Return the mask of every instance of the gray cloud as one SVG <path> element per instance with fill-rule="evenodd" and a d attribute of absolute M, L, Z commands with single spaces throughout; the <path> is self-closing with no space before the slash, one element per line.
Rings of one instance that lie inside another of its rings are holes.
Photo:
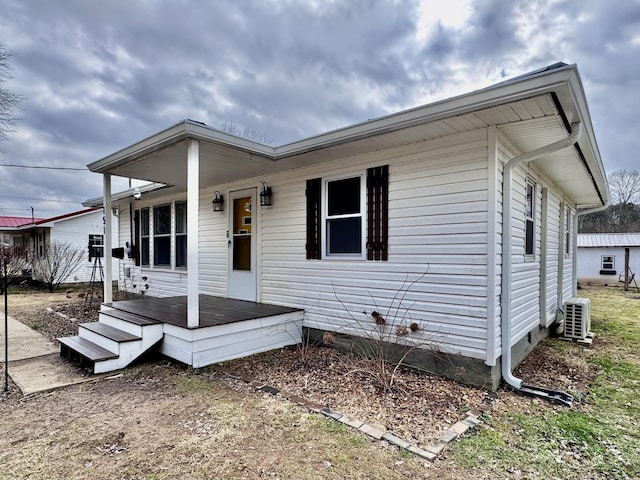
<path fill-rule="evenodd" d="M 0 162 L 80 167 L 187 117 L 218 127 L 224 120 L 266 131 L 280 144 L 478 88 L 557 61 L 577 62 L 584 81 L 603 158 L 607 168 L 637 168 L 639 110 L 640 6 L 639 0 L 606 2 L 572 0 L 517 2 L 502 0 L 476 1 L 466 24 L 453 26 L 438 21 L 438 12 L 433 12 L 434 24 L 422 40 L 417 40 L 418 1 L 257 1 L 176 2 L 53 0 L 0 0 L 0 41 L 16 54 L 12 59 L 14 79 L 7 86 L 26 97 L 17 132 L 1 145 Z M 101 177 L 84 172 L 24 170 L 0 167 L 0 194 L 77 201 L 100 195 Z M 81 206 L 40 202 L 37 209 L 52 216 Z M 0 197 L 0 208 L 29 208 L 28 203 Z"/>

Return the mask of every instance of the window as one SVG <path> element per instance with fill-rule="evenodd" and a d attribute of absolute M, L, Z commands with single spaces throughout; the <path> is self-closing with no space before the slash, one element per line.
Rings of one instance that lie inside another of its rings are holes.
<path fill-rule="evenodd" d="M 363 246 L 362 235 L 362 206 L 363 202 L 361 197 L 362 189 L 362 176 L 325 182 L 326 190 L 326 218 L 324 223 L 326 229 L 325 250 L 326 256 L 337 255 L 361 255 Z"/>
<path fill-rule="evenodd" d="M 335 179 L 311 179 L 306 181 L 307 232 L 306 259 L 321 259 L 323 255 L 327 257 L 339 257 L 364 258 L 364 248 L 366 244 L 366 259 L 387 261 L 388 223 L 388 165 L 367 169 L 365 187 L 364 175 Z"/>
<path fill-rule="evenodd" d="M 183 268 L 187 267 L 187 205 L 185 201 L 176 201 L 175 203 L 143 208 L 135 211 L 135 231 L 139 241 L 139 254 L 140 260 L 139 264 L 143 266 Z"/>
<path fill-rule="evenodd" d="M 525 214 L 525 255 L 534 255 L 535 251 L 535 202 L 536 198 L 535 185 L 527 180 L 526 189 Z"/>
<path fill-rule="evenodd" d="M 187 264 L 187 219 L 186 202 L 175 202 L 175 266 L 177 267 L 186 268 Z"/>
<path fill-rule="evenodd" d="M 568 255 L 570 254 L 570 249 L 571 227 L 571 213 L 570 209 L 566 208 L 566 212 L 565 237 L 565 254 Z"/>
<path fill-rule="evenodd" d="M 171 266 L 171 205 L 164 205 L 153 208 L 153 248 L 154 266 Z"/>
<path fill-rule="evenodd" d="M 615 257 L 613 256 L 602 256 L 601 259 L 601 270 L 604 271 L 615 271 Z"/>
<path fill-rule="evenodd" d="M 149 208 L 144 208 L 140 210 L 140 262 L 142 266 L 150 266 L 150 219 Z"/>
<path fill-rule="evenodd" d="M 88 245 L 89 251 L 89 262 L 94 258 L 99 257 L 104 257 L 104 244 L 103 235 L 89 235 L 89 241 Z"/>

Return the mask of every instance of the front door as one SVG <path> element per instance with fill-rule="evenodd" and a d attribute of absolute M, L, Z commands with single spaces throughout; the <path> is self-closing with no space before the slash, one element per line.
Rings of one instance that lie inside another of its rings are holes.
<path fill-rule="evenodd" d="M 253 212 L 255 205 L 256 193 L 255 189 L 230 192 L 229 257 L 228 294 L 230 298 L 252 301 L 256 301 L 256 221 Z"/>

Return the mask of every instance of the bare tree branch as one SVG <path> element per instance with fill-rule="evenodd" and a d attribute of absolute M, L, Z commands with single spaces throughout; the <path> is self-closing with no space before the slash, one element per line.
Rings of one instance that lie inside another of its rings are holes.
<path fill-rule="evenodd" d="M 15 118 L 12 113 L 19 108 L 22 98 L 1 86 L 11 77 L 9 73 L 10 68 L 9 64 L 9 60 L 12 54 L 6 51 L 4 44 L 0 43 L 0 141 L 6 140 L 8 134 L 14 130 L 15 126 Z"/>
<path fill-rule="evenodd" d="M 84 254 L 84 250 L 76 247 L 68 243 L 58 242 L 54 242 L 45 249 L 44 254 L 33 260 L 33 275 L 34 279 L 44 282 L 47 286 L 50 292 L 55 291 L 77 268 L 81 264 Z"/>
<path fill-rule="evenodd" d="M 276 138 L 254 127 L 246 127 L 241 128 L 232 121 L 224 121 L 220 123 L 219 130 L 242 138 L 266 145 L 273 145 Z"/>
<path fill-rule="evenodd" d="M 640 203 L 640 173 L 638 170 L 630 171 L 624 169 L 611 172 L 608 177 L 609 184 L 612 197 L 612 204 L 619 204 Z"/>

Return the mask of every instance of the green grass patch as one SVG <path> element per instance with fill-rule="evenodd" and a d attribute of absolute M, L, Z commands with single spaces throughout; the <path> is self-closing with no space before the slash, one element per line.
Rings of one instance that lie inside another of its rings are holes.
<path fill-rule="evenodd" d="M 521 407 L 494 413 L 481 429 L 453 445 L 455 463 L 488 477 L 503 478 L 519 473 L 526 478 L 554 478 L 572 479 L 595 478 L 617 479 L 640 478 L 640 360 L 636 353 L 640 344 L 640 300 L 618 289 L 606 288 L 589 288 L 579 294 L 592 299 L 592 329 L 597 335 L 593 346 L 585 360 L 599 368 L 600 373 L 578 407 L 561 409 L 544 403 L 523 413 L 522 403 L 516 402 Z M 559 355 L 570 356 L 575 354 L 572 345 L 562 342 L 551 342 L 550 347 Z"/>

